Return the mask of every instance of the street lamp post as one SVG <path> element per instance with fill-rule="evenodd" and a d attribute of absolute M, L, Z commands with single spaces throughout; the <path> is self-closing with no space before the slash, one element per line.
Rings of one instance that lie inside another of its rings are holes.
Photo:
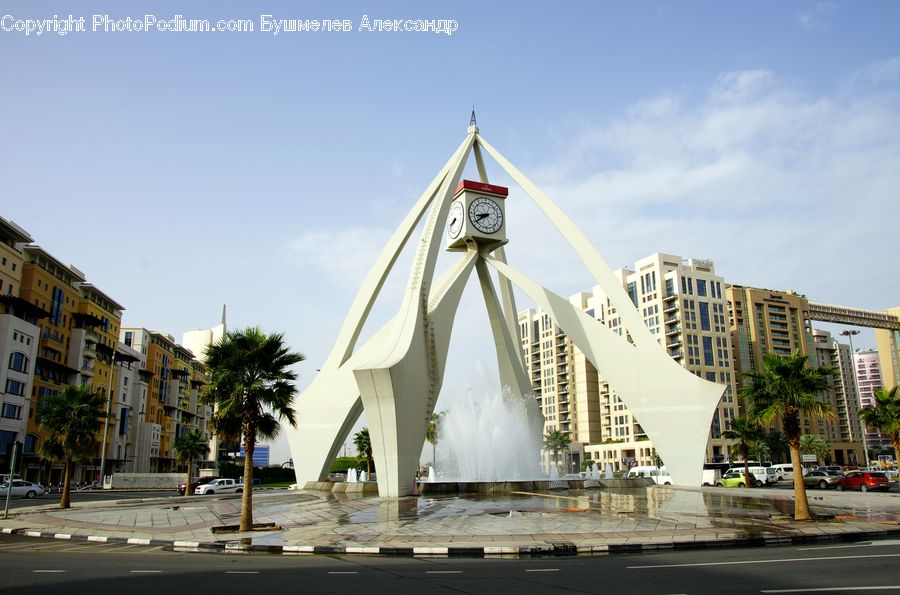
<path fill-rule="evenodd" d="M 842 330 L 839 335 L 848 337 L 850 346 L 851 356 L 850 362 L 854 377 L 854 386 L 856 383 L 856 369 L 854 357 L 853 336 L 860 334 L 860 331 L 855 329 Z M 860 421 L 860 428 L 866 468 L 870 467 L 869 463 L 868 446 L 866 438 L 865 425 Z M 856 403 L 859 404 L 858 390 L 857 389 Z"/>
<path fill-rule="evenodd" d="M 110 412 L 111 414 L 112 396 L 114 369 L 117 351 L 113 350 L 110 362 L 110 376 L 108 385 L 107 404 L 102 444 L 100 470 L 100 488 L 102 489 L 105 481 L 104 472 L 105 474 L 106 451 L 108 431 Z"/>

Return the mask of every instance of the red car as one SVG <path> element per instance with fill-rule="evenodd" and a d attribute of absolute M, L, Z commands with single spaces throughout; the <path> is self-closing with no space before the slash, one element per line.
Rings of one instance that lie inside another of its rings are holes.
<path fill-rule="evenodd" d="M 199 486 L 207 483 L 213 480 L 218 479 L 217 475 L 212 477 L 204 477 L 192 482 L 190 486 L 191 494 L 193 494 L 195 489 Z M 177 489 L 180 495 L 185 495 L 185 485 L 182 481 L 179 485 Z"/>
<path fill-rule="evenodd" d="M 847 489 L 857 489 L 862 492 L 866 492 L 872 490 L 881 490 L 888 491 L 890 488 L 890 483 L 886 475 L 880 472 L 858 471 L 852 471 L 847 473 L 837 481 L 836 489 L 840 491 Z"/>

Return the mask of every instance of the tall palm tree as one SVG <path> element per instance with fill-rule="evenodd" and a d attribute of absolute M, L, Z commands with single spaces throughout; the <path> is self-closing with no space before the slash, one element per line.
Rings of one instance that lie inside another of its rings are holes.
<path fill-rule="evenodd" d="M 371 442 L 368 428 L 364 427 L 361 431 L 357 432 L 354 436 L 354 444 L 357 449 L 357 459 L 358 461 L 360 456 L 365 458 L 366 462 L 367 478 L 371 473 L 371 465 L 373 461 Z"/>
<path fill-rule="evenodd" d="M 830 447 L 827 441 L 820 436 L 811 434 L 805 434 L 800 437 L 799 446 L 801 454 L 815 454 L 817 458 L 821 458 L 824 462 L 830 455 Z"/>
<path fill-rule="evenodd" d="M 744 463 L 744 478 L 747 486 L 754 486 L 755 482 L 753 477 L 749 471 L 749 465 L 750 449 L 753 447 L 761 440 L 762 434 L 758 421 L 750 417 L 744 416 L 731 419 L 731 428 L 722 432 L 722 437 L 729 440 L 735 440 L 739 441 L 738 447 Z"/>
<path fill-rule="evenodd" d="M 859 412 L 861 418 L 868 428 L 889 436 L 894 450 L 894 460 L 900 462 L 900 395 L 898 391 L 900 387 L 895 386 L 889 390 L 881 389 L 874 392 L 874 407 L 866 407 Z"/>
<path fill-rule="evenodd" d="M 751 412 L 760 422 L 768 424 L 780 419 L 790 450 L 794 479 L 795 505 L 795 520 L 810 520 L 811 516 L 803 478 L 799 445 L 801 430 L 801 416 L 836 419 L 836 414 L 829 406 L 817 398 L 818 393 L 829 388 L 829 377 L 838 373 L 832 365 L 815 368 L 808 366 L 808 357 L 796 351 L 792 356 L 781 356 L 771 353 L 764 355 L 762 369 L 744 374 L 749 383 L 742 391 L 751 406 Z"/>
<path fill-rule="evenodd" d="M 554 456 L 554 460 L 558 470 L 559 466 L 559 455 L 560 451 L 567 449 L 571 442 L 570 436 L 568 432 L 557 430 L 551 430 L 544 435 L 544 449 L 553 452 Z"/>
<path fill-rule="evenodd" d="M 185 496 L 191 495 L 191 482 L 193 461 L 203 457 L 209 452 L 209 447 L 198 430 L 186 432 L 176 439 L 174 443 L 174 447 L 178 462 L 187 464 L 187 478 L 185 484 Z"/>
<path fill-rule="evenodd" d="M 440 425 L 443 419 L 444 412 L 439 413 L 432 413 L 426 428 L 426 441 L 430 443 L 433 449 L 432 458 L 432 466 L 436 466 L 436 445 L 440 438 Z"/>
<path fill-rule="evenodd" d="M 294 397 L 296 374 L 290 367 L 304 360 L 304 356 L 289 349 L 281 333 L 265 334 L 260 328 L 249 328 L 229 332 L 206 349 L 207 366 L 209 381 L 205 388 L 202 401 L 216 406 L 211 422 L 212 430 L 227 439 L 241 437 L 244 453 L 244 479 L 240 525 L 240 531 L 252 531 L 252 503 L 253 453 L 258 439 L 273 439 L 280 431 L 279 420 L 284 420 L 292 426 L 296 425 L 294 410 L 291 405 Z"/>
<path fill-rule="evenodd" d="M 101 430 L 105 407 L 105 399 L 93 390 L 91 386 L 82 386 L 68 385 L 60 393 L 43 397 L 39 413 L 39 424 L 47 431 L 48 435 L 41 445 L 41 452 L 44 457 L 50 459 L 62 459 L 65 463 L 63 486 L 60 502 L 60 508 L 70 508 L 70 488 L 73 464 L 75 460 L 86 460 L 95 454 L 98 446 L 97 435 Z"/>

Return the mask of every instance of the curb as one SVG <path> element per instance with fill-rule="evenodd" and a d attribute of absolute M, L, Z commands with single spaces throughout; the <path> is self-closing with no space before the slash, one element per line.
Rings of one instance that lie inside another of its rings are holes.
<path fill-rule="evenodd" d="M 243 554 L 294 555 L 337 554 L 348 555 L 471 557 L 515 557 L 588 556 L 653 552 L 664 550 L 685 550 L 748 547 L 772 547 L 832 543 L 848 543 L 881 539 L 900 536 L 900 528 L 875 531 L 865 531 L 812 535 L 778 536 L 764 536 L 732 539 L 654 543 L 633 543 L 590 545 L 577 545 L 571 541 L 521 546 L 488 546 L 448 547 L 421 546 L 407 547 L 375 546 L 371 547 L 315 545 L 248 545 L 232 542 L 201 542 L 178 540 L 161 540 L 131 537 L 79 535 L 8 528 L 3 528 L 0 533 L 27 537 L 90 542 L 166 547 L 179 552 Z"/>

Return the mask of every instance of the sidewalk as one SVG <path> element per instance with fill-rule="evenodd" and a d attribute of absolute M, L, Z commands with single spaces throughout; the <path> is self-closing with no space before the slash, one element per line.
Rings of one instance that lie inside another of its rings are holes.
<path fill-rule="evenodd" d="M 859 540 L 900 535 L 900 494 L 868 494 L 809 491 L 810 507 L 821 520 L 799 523 L 792 520 L 793 491 L 760 489 L 685 488 L 654 486 L 649 488 L 512 494 L 487 497 L 412 497 L 382 500 L 375 497 L 352 498 L 311 491 L 291 492 L 281 491 L 254 493 L 254 522 L 276 524 L 278 528 L 245 533 L 212 531 L 216 527 L 239 524 L 240 496 L 169 498 L 84 503 L 66 511 L 50 505 L 32 508 L 0 522 L 2 532 L 41 537 L 170 546 L 178 550 L 281 553 L 345 553 L 425 555 L 516 555 L 632 552 L 670 548 L 695 548 L 775 545 Z"/>

